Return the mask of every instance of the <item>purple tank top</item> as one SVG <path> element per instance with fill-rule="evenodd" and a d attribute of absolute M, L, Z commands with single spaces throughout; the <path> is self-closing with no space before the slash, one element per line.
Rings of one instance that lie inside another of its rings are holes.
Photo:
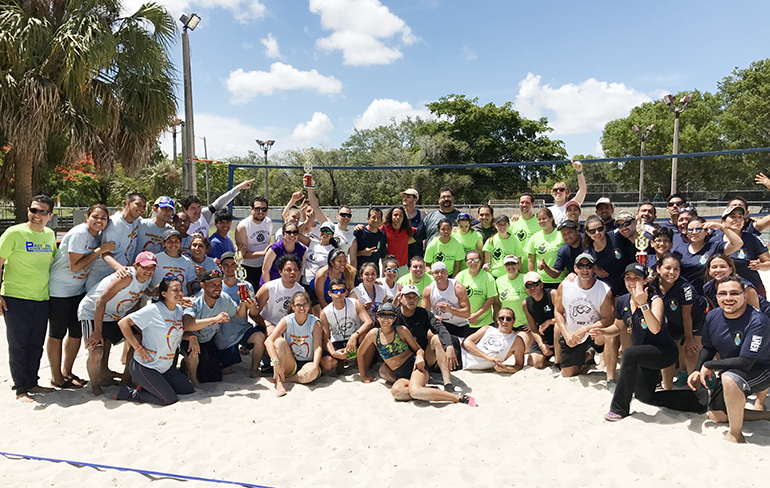
<path fill-rule="evenodd" d="M 287 254 L 295 254 L 300 262 L 300 268 L 307 248 L 302 243 L 296 242 L 294 251 L 290 253 L 285 249 L 283 240 L 269 246 L 269 249 L 272 249 L 276 256 L 270 271 L 270 276 L 271 280 L 279 279 L 280 275 L 276 264 L 280 257 Z M 260 287 L 265 283 L 261 276 L 259 283 Z M 299 269 L 300 277 L 303 270 Z"/>

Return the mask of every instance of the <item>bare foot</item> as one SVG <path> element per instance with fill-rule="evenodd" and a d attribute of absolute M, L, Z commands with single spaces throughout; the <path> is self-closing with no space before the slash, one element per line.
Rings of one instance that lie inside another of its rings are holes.
<path fill-rule="evenodd" d="M 50 393 L 55 391 L 55 388 L 48 387 L 44 387 L 37 385 L 36 386 L 30 389 L 28 393 L 34 393 L 39 394 Z"/>
<path fill-rule="evenodd" d="M 253 378 L 259 378 L 261 375 L 259 369 L 255 370 L 251 370 L 250 373 L 250 377 Z"/>
<path fill-rule="evenodd" d="M 234 373 L 234 369 L 233 366 L 228 366 L 230 367 L 224 368 L 222 370 L 222 374 L 225 375 L 229 375 Z"/>
<path fill-rule="evenodd" d="M 724 436 L 724 440 L 734 443 L 745 443 L 745 438 L 742 434 L 742 433 L 737 436 L 737 437 L 732 434 L 728 431 Z"/>
<path fill-rule="evenodd" d="M 118 382 L 114 377 L 109 377 L 109 376 L 100 379 L 100 385 L 103 386 L 115 386 L 119 384 L 119 380 Z"/>
<path fill-rule="evenodd" d="M 95 381 L 91 383 L 92 391 L 95 396 L 100 396 L 102 393 L 101 383 L 97 381 Z"/>
<path fill-rule="evenodd" d="M 16 399 L 22 403 L 28 403 L 26 404 L 32 403 L 36 403 L 33 397 L 32 397 L 27 393 L 23 393 L 25 394 L 18 394 L 16 395 Z"/>

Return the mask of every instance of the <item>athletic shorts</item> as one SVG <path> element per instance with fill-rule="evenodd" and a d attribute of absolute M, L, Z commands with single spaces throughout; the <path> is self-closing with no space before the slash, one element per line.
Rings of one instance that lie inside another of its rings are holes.
<path fill-rule="evenodd" d="M 295 357 L 295 366 L 291 374 L 287 375 L 287 377 L 295 376 L 304 365 L 314 362 L 313 361 L 297 360 Z"/>
<path fill-rule="evenodd" d="M 415 354 L 411 354 L 395 371 L 393 371 L 397 379 L 410 379 L 411 375 L 414 370 L 415 358 Z"/>
<path fill-rule="evenodd" d="M 577 367 L 584 366 L 585 364 L 586 353 L 589 348 L 593 348 L 597 352 L 603 352 L 604 347 L 595 344 L 593 340 L 589 337 L 583 342 L 573 348 L 568 346 L 564 338 L 560 337 L 559 342 L 561 349 L 561 360 L 560 364 L 562 369 L 568 367 Z"/>
<path fill-rule="evenodd" d="M 448 323 L 444 323 L 445 327 L 450 334 L 456 336 L 463 338 L 467 337 L 473 333 L 477 329 L 472 329 L 468 324 L 460 326 Z"/>
<path fill-rule="evenodd" d="M 253 326 L 247 329 L 237 343 L 227 348 L 218 350 L 218 355 L 223 369 L 239 363 L 242 361 L 239 349 L 240 345 L 249 350 L 253 349 L 253 344 L 248 342 L 249 338 L 256 332 L 261 332 L 266 335 L 266 329 L 262 324 L 257 326 Z"/>
<path fill-rule="evenodd" d="M 117 322 L 111 321 L 103 321 L 102 334 L 103 339 L 108 341 L 113 345 L 118 344 L 124 340 L 124 337 Z M 82 333 L 82 337 L 85 341 L 90 337 L 94 330 L 94 320 L 85 320 L 81 321 Z"/>
<path fill-rule="evenodd" d="M 219 351 L 216 347 L 213 340 L 208 341 L 200 344 L 200 352 L 198 356 L 199 361 L 196 374 L 197 378 L 200 383 L 213 382 L 218 382 L 222 380 L 222 366 L 219 357 Z M 189 340 L 183 340 L 180 346 L 180 350 L 183 356 L 189 357 Z"/>
<path fill-rule="evenodd" d="M 335 350 L 346 349 L 348 341 L 344 340 L 342 341 L 336 341 L 332 342 L 332 345 Z M 322 349 L 322 357 L 332 357 L 330 353 L 326 349 Z M 355 353 L 347 353 L 347 359 L 355 359 L 358 355 Z"/>
<path fill-rule="evenodd" d="M 49 302 L 50 306 L 49 321 L 49 337 L 56 339 L 61 340 L 67 335 L 74 339 L 80 339 L 82 336 L 82 327 L 77 316 L 77 310 L 80 302 L 85 295 L 85 293 L 77 296 L 60 298 L 61 297 L 50 297 Z"/>
<path fill-rule="evenodd" d="M 675 326 L 669 329 L 669 333 L 674 341 L 680 345 L 684 345 L 685 336 L 683 327 Z M 698 342 L 700 342 L 700 334 L 699 327 L 693 322 L 693 335 L 698 337 Z"/>
<path fill-rule="evenodd" d="M 747 372 L 739 370 L 727 370 L 722 372 L 718 377 L 713 388 L 709 392 L 709 397 L 708 410 L 713 411 L 721 411 L 726 412 L 726 407 L 723 394 L 722 377 L 727 376 L 734 380 L 746 396 L 757 393 L 770 387 L 770 370 L 766 365 L 756 364 Z"/>

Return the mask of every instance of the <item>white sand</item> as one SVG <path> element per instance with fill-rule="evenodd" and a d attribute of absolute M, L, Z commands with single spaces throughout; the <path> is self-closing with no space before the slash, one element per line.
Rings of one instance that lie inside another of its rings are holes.
<path fill-rule="evenodd" d="M 0 343 L 0 433 L 0 451 L 279 487 L 356 486 L 645 486 L 748 486 L 767 479 L 770 438 L 770 422 L 746 423 L 747 445 L 737 446 L 721 440 L 726 427 L 707 421 L 704 416 L 664 411 L 633 401 L 634 415 L 613 425 L 602 420 L 611 399 L 600 371 L 578 379 L 553 378 L 551 370 L 539 371 L 529 368 L 512 376 L 466 372 L 457 373 L 458 384 L 477 397 L 480 407 L 394 402 L 383 382 L 362 384 L 355 371 L 340 378 L 325 376 L 312 386 L 293 385 L 285 398 L 275 398 L 273 387 L 263 378 L 255 383 L 245 376 L 245 362 L 221 384 L 209 384 L 171 407 L 158 407 L 111 400 L 117 388 L 107 388 L 104 396 L 94 399 L 89 388 L 37 396 L 39 405 L 25 405 L 14 400 L 9 371 L 4 331 Z M 0 457 L 0 486 L 150 486 L 145 475 L 62 464 Z M 162 479 L 151 483 L 152 487 L 223 486 L 211 483 Z M 83 353 L 76 362 L 76 373 L 86 377 Z M 40 383 L 47 385 L 50 376 L 44 357 Z M 112 367 L 119 367 L 114 353 Z"/>

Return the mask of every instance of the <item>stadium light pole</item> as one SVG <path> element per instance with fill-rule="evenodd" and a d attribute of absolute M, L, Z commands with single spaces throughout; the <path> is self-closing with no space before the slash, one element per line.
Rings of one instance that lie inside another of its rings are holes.
<path fill-rule="evenodd" d="M 205 170 L 206 191 L 207 205 L 210 205 L 210 195 L 209 172 L 209 166 L 207 150 L 207 142 L 205 136 L 195 136 L 203 140 L 204 148 Z"/>
<path fill-rule="evenodd" d="M 639 125 L 632 126 L 632 130 L 636 133 L 641 145 L 640 156 L 645 156 L 645 147 L 647 138 L 656 125 L 652 124 L 644 129 Z M 644 159 L 640 159 L 639 193 L 639 203 L 641 204 L 643 200 L 644 172 Z"/>
<path fill-rule="evenodd" d="M 195 194 L 197 189 L 196 176 L 196 166 L 192 160 L 195 156 L 193 112 L 193 106 L 191 82 L 190 51 L 188 29 L 193 31 L 202 19 L 196 14 L 192 13 L 188 15 L 184 13 L 179 19 L 183 26 L 183 31 L 182 35 L 183 45 L 184 95 L 185 115 L 185 134 L 183 148 L 183 160 L 182 164 L 184 192 L 185 196 Z"/>
<path fill-rule="evenodd" d="M 270 149 L 271 149 L 275 142 L 274 140 L 270 140 L 264 141 L 260 140 L 256 140 L 256 142 L 264 153 L 265 163 L 265 192 L 264 196 L 267 200 L 268 196 L 269 185 L 268 180 L 268 167 L 267 169 L 268 161 L 268 153 Z"/>
<path fill-rule="evenodd" d="M 184 126 L 184 121 L 183 121 L 177 117 L 174 120 L 172 125 L 173 143 L 173 161 L 174 167 L 176 167 L 178 155 L 177 152 L 177 126 Z"/>
<path fill-rule="evenodd" d="M 693 95 L 690 93 L 679 100 L 681 106 L 677 106 L 675 98 L 670 94 L 663 97 L 663 100 L 675 116 L 673 147 L 672 154 L 677 155 L 678 151 L 679 123 L 680 114 L 684 111 L 689 103 L 692 99 Z M 676 193 L 677 189 L 677 169 L 678 159 L 675 155 L 672 159 L 671 189 L 670 194 Z"/>

